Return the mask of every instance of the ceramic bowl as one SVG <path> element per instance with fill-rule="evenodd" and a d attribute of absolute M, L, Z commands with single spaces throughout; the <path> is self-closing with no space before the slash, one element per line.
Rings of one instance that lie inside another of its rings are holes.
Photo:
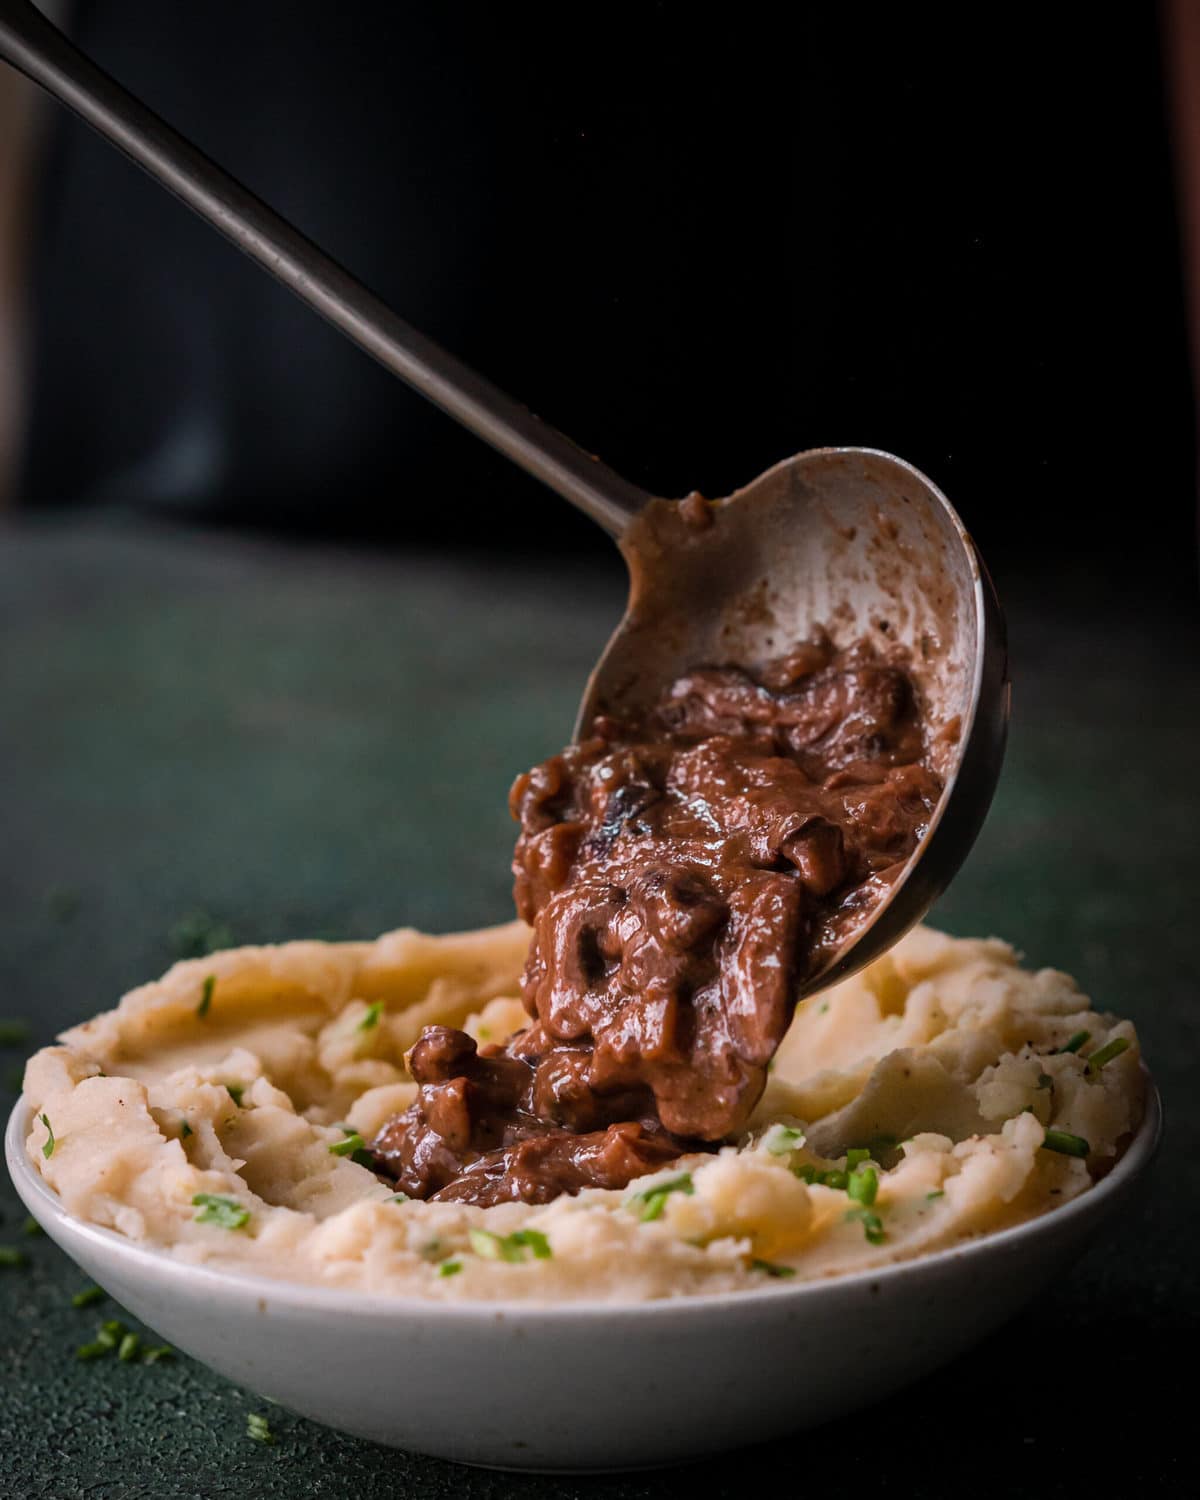
<path fill-rule="evenodd" d="M 236 1383 L 329 1427 L 385 1444 L 471 1464 L 514 1469 L 598 1470 L 666 1464 L 812 1427 L 895 1391 L 966 1349 L 1025 1304 L 1074 1260 L 1097 1229 L 1123 1205 L 1155 1153 L 1162 1109 L 1152 1088 L 1143 1125 L 1116 1168 L 1093 1189 L 1043 1217 L 912 1261 L 818 1282 L 639 1304 L 443 1304 L 325 1289 L 188 1265 L 68 1215 L 26 1155 L 29 1108 L 21 1101 L 11 1116 L 5 1141 L 8 1167 L 21 1199 L 52 1240 L 119 1303 L 165 1339 Z"/>

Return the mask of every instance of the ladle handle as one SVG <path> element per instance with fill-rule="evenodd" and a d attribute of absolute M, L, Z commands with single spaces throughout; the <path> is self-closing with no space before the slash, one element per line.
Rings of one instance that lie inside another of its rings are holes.
<path fill-rule="evenodd" d="M 396 315 L 340 265 L 180 135 L 87 58 L 27 0 L 0 0 L 0 56 L 63 103 L 381 364 L 437 406 L 617 536 L 650 497 L 500 391 Z"/>

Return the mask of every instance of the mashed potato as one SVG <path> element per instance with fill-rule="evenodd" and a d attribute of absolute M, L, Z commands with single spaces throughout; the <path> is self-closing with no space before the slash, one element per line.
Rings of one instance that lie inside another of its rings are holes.
<path fill-rule="evenodd" d="M 34 1110 L 29 1157 L 72 1214 L 188 1261 L 336 1287 L 447 1299 L 634 1300 L 763 1286 L 776 1277 L 819 1278 L 908 1258 L 1027 1219 L 1066 1202 L 1111 1168 L 1141 1118 L 1143 1089 L 1136 1032 L 1129 1022 L 1095 1012 L 1066 974 L 1022 969 L 1008 945 L 917 930 L 866 971 L 800 1006 L 745 1139 L 714 1154 L 689 1156 L 619 1192 L 593 1190 L 540 1207 L 421 1203 L 397 1197 L 353 1153 L 415 1095 L 403 1058 L 426 1024 L 461 1026 L 482 1041 L 502 1041 L 526 1022 L 516 994 L 529 931 L 516 924 L 441 938 L 400 930 L 371 943 L 300 943 L 234 950 L 182 963 L 30 1059 L 24 1093 Z"/>

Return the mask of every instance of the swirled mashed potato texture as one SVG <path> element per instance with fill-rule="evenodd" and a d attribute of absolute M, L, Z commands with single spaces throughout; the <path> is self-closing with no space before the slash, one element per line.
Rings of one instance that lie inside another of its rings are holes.
<path fill-rule="evenodd" d="M 1133 1024 L 1096 1011 L 1065 973 L 1022 969 L 1010 946 L 917 930 L 863 972 L 799 1006 L 745 1136 L 711 1153 L 689 1155 L 619 1192 L 593 1189 L 537 1207 L 511 1202 L 492 1207 L 406 1200 L 354 1156 L 416 1093 L 404 1057 L 427 1024 L 460 1026 L 482 1042 L 502 1042 L 528 1021 L 517 995 L 530 932 L 520 923 L 440 938 L 400 930 L 371 943 L 295 943 L 233 950 L 182 963 L 33 1057 L 26 1071 L 30 1158 L 71 1214 L 188 1262 L 352 1290 L 443 1299 L 626 1301 L 781 1285 L 880 1266 L 951 1246 L 1047 1212 L 1085 1191 L 1113 1165 L 1141 1119 L 1144 1083 Z"/>

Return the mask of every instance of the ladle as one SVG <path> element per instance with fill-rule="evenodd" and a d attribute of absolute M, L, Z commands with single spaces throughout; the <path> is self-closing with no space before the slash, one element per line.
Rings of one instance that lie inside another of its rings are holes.
<path fill-rule="evenodd" d="M 820 449 L 788 458 L 727 499 L 686 505 L 650 495 L 625 480 L 408 325 L 346 271 L 91 62 L 27 0 L 0 0 L 0 56 L 65 104 L 390 371 L 595 520 L 616 539 L 630 569 L 631 589 L 627 611 L 589 680 L 575 726 L 578 735 L 596 713 L 644 705 L 681 671 L 705 663 L 754 665 L 825 628 L 841 642 L 865 637 L 885 652 L 905 650 L 920 694 L 944 790 L 928 831 L 889 894 L 802 990 L 807 995 L 865 965 L 919 920 L 955 873 L 979 832 L 998 778 L 1009 712 L 1004 624 L 991 584 L 971 539 L 944 495 L 916 469 L 887 453 L 862 448 Z"/>

